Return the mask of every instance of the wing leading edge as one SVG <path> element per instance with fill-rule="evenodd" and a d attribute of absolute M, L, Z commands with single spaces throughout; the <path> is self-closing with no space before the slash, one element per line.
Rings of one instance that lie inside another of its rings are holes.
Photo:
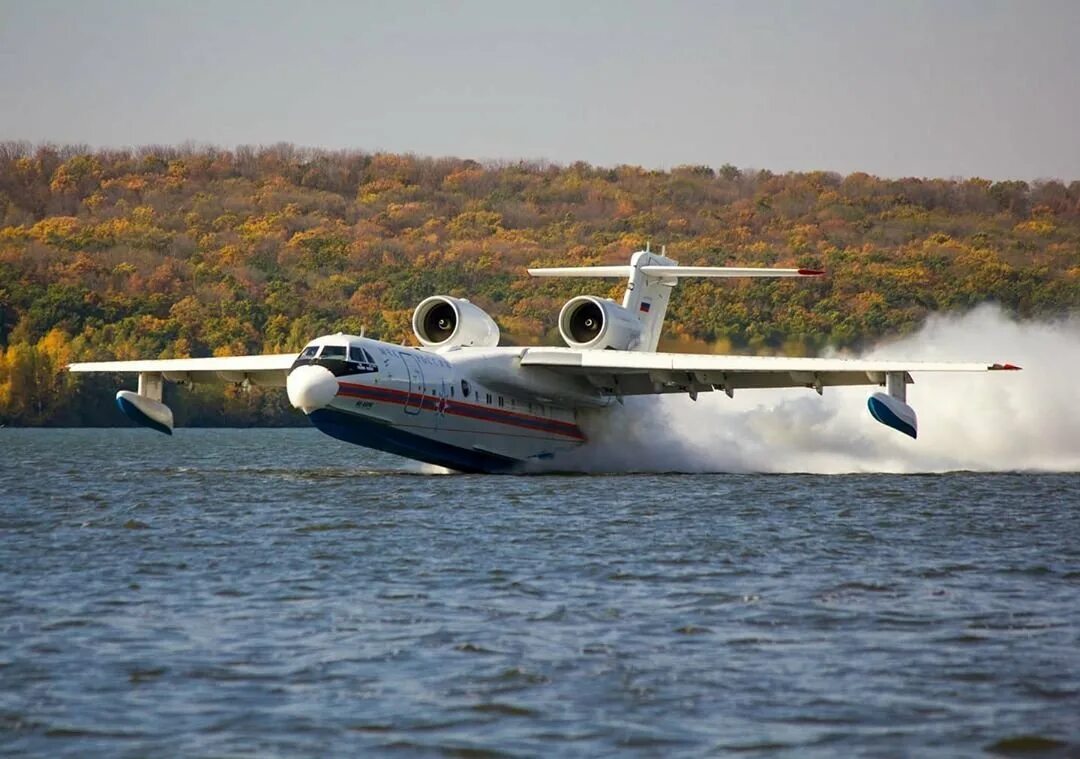
<path fill-rule="evenodd" d="M 297 353 L 228 357 L 194 358 L 92 362 L 71 364 L 68 368 L 70 372 L 161 374 L 167 380 L 177 382 L 248 382 L 259 385 L 284 387 L 289 370 L 296 359 Z"/>

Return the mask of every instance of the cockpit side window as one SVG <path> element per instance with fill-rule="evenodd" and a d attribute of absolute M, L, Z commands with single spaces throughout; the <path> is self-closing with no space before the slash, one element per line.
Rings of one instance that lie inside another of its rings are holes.
<path fill-rule="evenodd" d="M 305 359 L 310 358 L 314 358 L 318 351 L 319 345 L 312 345 L 305 348 L 300 355 L 300 358 Z"/>
<path fill-rule="evenodd" d="M 349 346 L 349 360 L 354 362 L 361 363 L 367 361 L 363 349 L 356 346 Z"/>
<path fill-rule="evenodd" d="M 346 348 L 343 346 L 328 345 L 323 348 L 320 358 L 325 359 L 344 359 L 346 356 Z"/>

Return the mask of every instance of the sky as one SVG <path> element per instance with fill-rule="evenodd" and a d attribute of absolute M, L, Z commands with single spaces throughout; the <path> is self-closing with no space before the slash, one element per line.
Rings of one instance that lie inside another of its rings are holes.
<path fill-rule="evenodd" d="M 686 164 L 792 171 L 821 170 L 907 176 L 1080 180 L 1080 3 L 1075 0 L 852 0 L 659 2 L 464 0 L 456 2 L 356 1 L 0 0 L 0 139 L 119 147 L 192 141 L 226 147 L 290 142 L 303 146 L 510 161 L 522 159 L 666 168 Z"/>

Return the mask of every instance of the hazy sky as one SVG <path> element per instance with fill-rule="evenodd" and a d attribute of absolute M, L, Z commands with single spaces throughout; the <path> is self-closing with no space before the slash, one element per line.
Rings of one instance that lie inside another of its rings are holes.
<path fill-rule="evenodd" d="M 686 163 L 791 170 L 865 171 L 888 176 L 964 176 L 1080 179 L 1080 0 L 997 0 L 741 2 L 478 1 L 474 2 L 241 2 L 0 0 L 0 139 L 89 143 L 95 147 L 202 141 L 227 146 L 280 142 L 489 159 L 541 158 L 563 163 L 579 160 L 606 166 L 625 163 L 664 168 Z"/>

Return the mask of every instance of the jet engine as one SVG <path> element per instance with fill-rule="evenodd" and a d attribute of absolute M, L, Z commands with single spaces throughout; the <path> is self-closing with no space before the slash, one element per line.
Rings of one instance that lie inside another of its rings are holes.
<path fill-rule="evenodd" d="M 563 339 L 571 348 L 633 350 L 640 344 L 643 328 L 641 322 L 631 313 L 612 301 L 590 296 L 578 296 L 567 302 L 559 313 L 559 330 Z"/>
<path fill-rule="evenodd" d="M 421 302 L 414 311 L 412 321 L 414 333 L 423 346 L 431 348 L 472 347 L 493 347 L 498 345 L 500 334 L 499 328 L 487 313 L 467 300 L 445 296 L 432 296 Z"/>

